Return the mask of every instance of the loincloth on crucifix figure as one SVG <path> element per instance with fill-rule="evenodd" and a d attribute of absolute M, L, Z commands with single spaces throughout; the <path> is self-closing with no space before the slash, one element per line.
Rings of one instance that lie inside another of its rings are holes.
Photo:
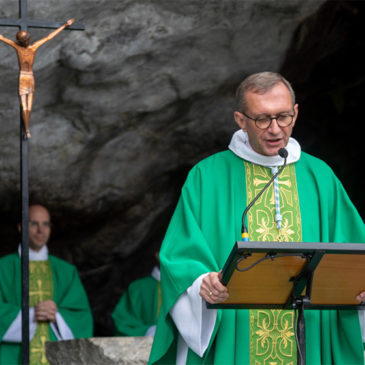
<path fill-rule="evenodd" d="M 20 71 L 19 78 L 19 96 L 30 94 L 35 92 L 35 84 L 33 72 L 24 71 Z"/>

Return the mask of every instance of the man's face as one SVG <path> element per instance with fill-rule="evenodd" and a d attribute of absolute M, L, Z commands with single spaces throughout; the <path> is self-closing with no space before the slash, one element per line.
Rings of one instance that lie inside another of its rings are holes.
<path fill-rule="evenodd" d="M 276 119 L 272 120 L 269 128 L 263 130 L 258 128 L 255 124 L 254 120 L 249 119 L 239 112 L 234 113 L 235 120 L 242 130 L 247 132 L 250 144 L 254 151 L 260 154 L 268 156 L 277 155 L 280 148 L 286 147 L 298 114 L 298 104 L 293 107 L 290 93 L 286 86 L 280 82 L 264 94 L 259 94 L 249 91 L 246 94 L 246 107 L 245 114 L 255 119 L 260 116 L 267 115 L 273 117 L 284 113 L 294 114 L 293 122 L 288 127 L 280 127 L 277 123 Z"/>
<path fill-rule="evenodd" d="M 50 222 L 50 216 L 48 211 L 43 207 L 39 205 L 34 205 L 29 208 L 29 247 L 33 250 L 38 251 L 48 242 L 50 235 L 51 231 Z"/>

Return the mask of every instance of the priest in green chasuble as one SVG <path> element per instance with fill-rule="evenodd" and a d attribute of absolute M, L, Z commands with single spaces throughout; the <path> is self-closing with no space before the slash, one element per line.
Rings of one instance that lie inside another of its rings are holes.
<path fill-rule="evenodd" d="M 115 336 L 154 336 L 156 328 L 161 302 L 160 273 L 159 268 L 155 266 L 150 276 L 144 277 L 136 280 L 131 283 L 118 302 L 112 314 Z"/>
<path fill-rule="evenodd" d="M 29 282 L 30 358 L 30 364 L 39 365 L 48 364 L 45 354 L 45 341 L 66 340 L 92 336 L 93 320 L 86 293 L 81 282 L 76 267 L 60 259 L 48 254 L 47 243 L 51 234 L 50 215 L 47 209 L 40 205 L 31 205 L 29 209 Z M 8 255 L 0 258 L 0 364 L 8 365 L 21 364 L 21 251 L 19 246 L 19 252 Z"/>
<path fill-rule="evenodd" d="M 159 251 L 156 251 L 155 256 L 158 264 L 154 266 L 150 276 L 140 278 L 134 281 L 129 285 L 128 289 L 124 292 L 113 311 L 112 316 L 115 336 L 154 336 L 161 305 L 161 288 L 160 281 L 159 258 L 158 260 Z"/>
<path fill-rule="evenodd" d="M 233 136 L 228 150 L 208 157 L 192 168 L 187 177 L 160 251 L 162 306 L 149 362 L 153 364 L 217 364 L 288 365 L 297 363 L 297 349 L 293 324 L 293 310 L 260 310 L 206 309 L 206 303 L 221 303 L 229 297 L 228 289 L 220 283 L 220 272 L 235 242 L 241 240 L 241 221 L 243 211 L 284 162 L 278 154 L 279 148 L 286 148 L 288 154 L 287 165 L 271 186 L 261 196 L 247 213 L 247 225 L 251 240 L 262 241 L 363 243 L 365 239 L 364 224 L 340 182 L 326 163 L 302 151 L 298 142 L 290 136 L 299 114 L 293 89 L 287 80 L 277 73 L 265 72 L 248 76 L 237 89 L 237 110 L 233 116 L 240 129 Z M 306 363 L 311 365 L 336 364 L 341 365 L 364 364 L 363 340 L 365 332 L 361 314 L 354 310 L 305 310 L 306 336 Z M 353 294 L 360 301 L 364 300 L 365 292 Z"/>

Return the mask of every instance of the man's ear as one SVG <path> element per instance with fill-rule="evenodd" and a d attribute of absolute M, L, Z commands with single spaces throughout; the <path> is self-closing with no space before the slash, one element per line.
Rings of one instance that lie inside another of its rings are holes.
<path fill-rule="evenodd" d="M 243 114 L 241 112 L 235 111 L 234 113 L 234 117 L 235 121 L 237 124 L 243 131 L 247 131 L 246 125 L 246 121 Z"/>
<path fill-rule="evenodd" d="M 292 124 L 293 128 L 294 127 L 296 120 L 298 116 L 299 111 L 298 104 L 295 104 L 293 110 L 294 108 L 294 112 L 295 114 Z"/>
<path fill-rule="evenodd" d="M 17 224 L 18 232 L 21 232 L 21 224 L 19 223 Z"/>

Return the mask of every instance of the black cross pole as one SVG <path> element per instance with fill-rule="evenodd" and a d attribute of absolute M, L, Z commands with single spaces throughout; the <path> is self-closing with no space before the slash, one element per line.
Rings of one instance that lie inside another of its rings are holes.
<path fill-rule="evenodd" d="M 28 28 L 32 28 L 55 29 L 60 27 L 65 22 L 59 22 L 37 21 L 29 20 L 27 17 L 27 0 L 19 0 L 19 19 L 0 19 L 0 26 L 4 26 L 17 27 L 22 30 L 28 30 Z M 82 24 L 78 23 L 74 23 L 66 29 L 71 30 L 85 30 L 85 28 Z"/>
<path fill-rule="evenodd" d="M 22 218 L 21 225 L 22 228 L 21 233 L 21 260 L 22 294 L 22 304 L 21 308 L 22 312 L 22 364 L 29 365 L 29 233 L 28 229 L 29 213 L 29 198 L 28 175 L 28 139 L 24 137 L 25 135 L 24 125 L 21 110 L 20 112 L 20 156 L 21 174 L 20 178 L 21 188 L 21 214 Z M 63 22 L 35 21 L 27 19 L 27 0 L 19 0 L 19 18 L 14 20 L 8 19 L 0 19 L 0 26 L 4 26 L 17 27 L 21 30 L 27 31 L 30 28 L 57 29 L 65 23 Z M 84 26 L 79 23 L 75 23 L 65 29 L 74 30 L 85 30 Z"/>

